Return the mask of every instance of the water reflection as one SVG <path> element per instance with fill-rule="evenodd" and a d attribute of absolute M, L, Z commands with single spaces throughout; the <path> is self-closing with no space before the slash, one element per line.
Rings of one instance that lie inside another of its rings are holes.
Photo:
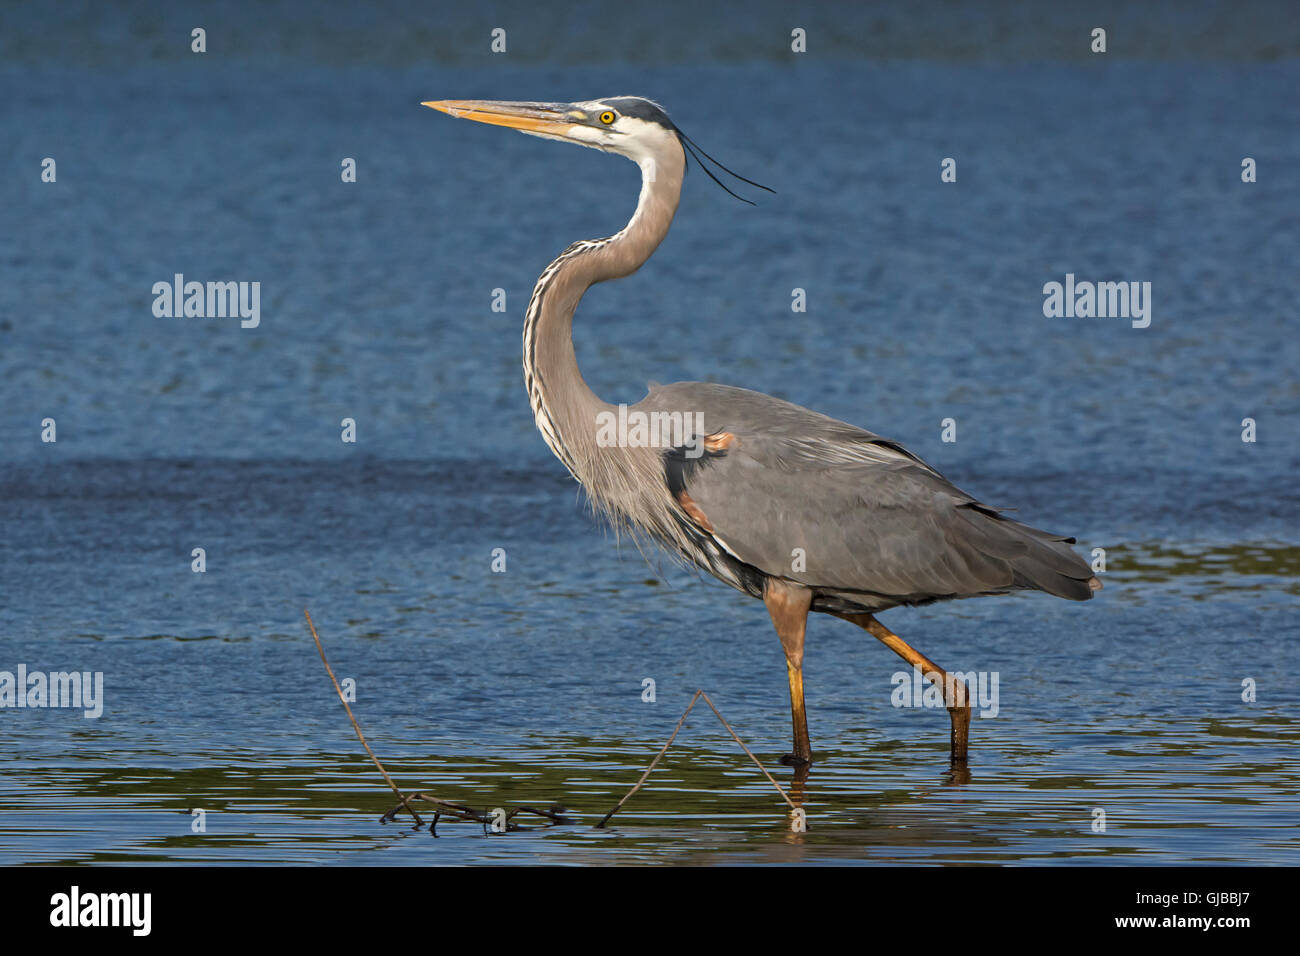
<path fill-rule="evenodd" d="M 1037 747 L 988 738 L 972 753 L 975 770 L 944 769 L 940 747 L 826 748 L 812 768 L 780 769 L 773 753 L 763 759 L 807 816 L 807 833 L 791 833 L 789 808 L 741 752 L 680 741 L 604 832 L 591 826 L 634 782 L 657 747 L 634 741 L 535 738 L 514 753 L 435 759 L 402 756 L 384 761 L 397 782 L 482 809 L 559 803 L 569 808 L 570 824 L 534 823 L 510 834 L 485 836 L 481 825 L 441 820 L 436 840 L 411 840 L 408 819 L 384 827 L 379 819 L 395 802 L 363 754 L 207 753 L 191 767 L 168 767 L 170 754 L 130 754 L 130 766 L 105 768 L 98 754 L 66 758 L 57 769 L 31 767 L 22 787 L 0 790 L 0 860 L 53 862 L 186 860 L 410 862 L 636 860 L 647 862 L 707 860 L 962 861 L 1089 859 L 1122 856 L 1137 861 L 1230 859 L 1245 842 L 1259 862 L 1293 862 L 1300 843 L 1295 826 L 1300 777 L 1293 759 L 1300 731 L 1286 714 L 1265 712 L 1248 719 L 1111 721 L 1087 731 L 1093 747 L 1035 726 Z M 206 810 L 206 833 L 191 832 L 195 808 Z M 1106 832 L 1092 832 L 1096 808 L 1106 810 Z M 1249 780 L 1250 788 L 1224 789 L 1234 780 Z"/>

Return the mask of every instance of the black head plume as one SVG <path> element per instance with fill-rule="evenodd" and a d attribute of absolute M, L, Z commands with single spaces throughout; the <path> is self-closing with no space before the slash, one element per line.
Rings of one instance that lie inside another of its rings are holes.
<path fill-rule="evenodd" d="M 739 175 L 715 159 L 695 143 L 679 128 L 674 127 L 679 139 L 687 153 L 695 158 L 698 164 L 712 180 L 731 196 L 750 205 L 755 205 L 752 201 L 736 193 L 719 179 L 709 167 L 705 160 L 711 162 L 722 171 L 735 179 L 768 192 L 775 194 L 774 190 Z"/>

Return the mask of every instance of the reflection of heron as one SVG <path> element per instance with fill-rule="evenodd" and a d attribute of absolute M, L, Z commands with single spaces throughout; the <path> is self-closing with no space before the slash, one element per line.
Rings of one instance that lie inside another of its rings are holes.
<path fill-rule="evenodd" d="M 784 760 L 799 767 L 811 761 L 802 687 L 802 658 L 808 611 L 828 612 L 863 627 L 944 689 L 952 724 L 952 759 L 965 761 L 970 710 L 965 688 L 873 618 L 873 612 L 898 606 L 1032 588 L 1074 600 L 1087 600 L 1101 584 L 1065 539 L 1010 520 L 964 493 L 896 442 L 759 392 L 704 383 L 657 385 L 619 421 L 692 426 L 667 445 L 628 434 L 620 441 L 602 440 L 598 432 L 619 410 L 596 397 L 580 374 L 571 337 L 571 321 L 583 293 L 596 282 L 627 276 L 644 264 L 668 232 L 678 201 L 691 143 L 658 105 L 636 96 L 567 104 L 443 100 L 424 104 L 447 114 L 620 154 L 641 166 L 642 185 L 636 211 L 625 228 L 609 238 L 575 242 L 541 273 L 527 310 L 522 338 L 525 379 L 537 425 L 548 445 L 588 492 L 594 506 L 617 526 L 650 536 L 731 586 L 765 601 L 786 655 L 793 717 L 794 752 Z M 583 201 L 583 194 L 570 189 L 548 196 Z"/>

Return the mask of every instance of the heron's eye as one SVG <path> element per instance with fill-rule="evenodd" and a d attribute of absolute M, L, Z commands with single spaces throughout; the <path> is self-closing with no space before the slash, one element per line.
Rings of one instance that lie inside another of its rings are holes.
<path fill-rule="evenodd" d="M 601 113 L 599 117 L 601 124 L 610 125 L 614 123 L 616 117 L 613 111 L 606 110 Z"/>

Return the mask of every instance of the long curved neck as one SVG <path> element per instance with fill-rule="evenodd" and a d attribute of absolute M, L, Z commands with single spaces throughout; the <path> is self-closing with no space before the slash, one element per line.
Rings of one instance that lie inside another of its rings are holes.
<path fill-rule="evenodd" d="M 585 291 L 595 283 L 632 274 L 650 257 L 667 233 L 678 205 L 685 164 L 684 152 L 675 141 L 669 148 L 641 161 L 642 183 L 637 209 L 625 228 L 611 238 L 575 242 L 544 270 L 536 283 L 526 315 L 523 336 L 523 362 L 525 378 L 536 423 L 553 452 L 580 481 L 586 479 L 597 454 L 597 415 L 612 408 L 591 391 L 579 371 L 572 338 L 572 318 Z"/>

